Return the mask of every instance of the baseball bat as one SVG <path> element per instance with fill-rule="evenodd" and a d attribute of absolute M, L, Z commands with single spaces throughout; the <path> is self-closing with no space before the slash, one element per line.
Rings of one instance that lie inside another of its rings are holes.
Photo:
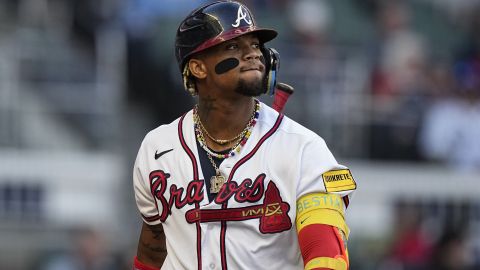
<path fill-rule="evenodd" d="M 287 84 L 279 82 L 276 86 L 276 89 L 272 106 L 277 112 L 282 112 L 289 98 L 294 92 L 294 88 L 291 86 Z"/>

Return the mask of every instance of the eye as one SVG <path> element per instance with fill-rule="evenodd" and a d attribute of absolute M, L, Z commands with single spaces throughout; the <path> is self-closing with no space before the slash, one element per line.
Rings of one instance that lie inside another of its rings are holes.
<path fill-rule="evenodd" d="M 253 43 L 252 46 L 254 49 L 260 49 L 260 44 L 258 43 Z"/>
<path fill-rule="evenodd" d="M 238 48 L 238 45 L 235 43 L 229 43 L 231 44 L 227 44 L 226 47 L 227 50 L 234 50 Z"/>

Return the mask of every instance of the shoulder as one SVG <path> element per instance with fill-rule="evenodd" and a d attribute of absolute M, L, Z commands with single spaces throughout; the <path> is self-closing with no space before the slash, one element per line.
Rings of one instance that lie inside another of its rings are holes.
<path fill-rule="evenodd" d="M 148 147 L 155 146 L 159 147 L 163 145 L 167 145 L 166 146 L 174 144 L 178 142 L 179 132 L 179 126 L 180 122 L 191 122 L 191 110 L 182 116 L 167 124 L 161 125 L 150 131 L 146 134 L 142 142 L 142 147 Z"/>

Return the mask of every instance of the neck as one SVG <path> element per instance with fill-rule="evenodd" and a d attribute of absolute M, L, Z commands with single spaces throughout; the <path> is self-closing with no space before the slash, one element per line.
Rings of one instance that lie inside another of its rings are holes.
<path fill-rule="evenodd" d="M 198 105 L 198 114 L 204 126 L 213 137 L 217 139 L 227 139 L 235 137 L 244 130 L 250 119 L 254 110 L 254 99 L 251 97 L 242 97 L 233 101 L 229 100 L 223 100 L 206 97 L 207 98 L 200 98 Z M 205 138 L 208 146 L 215 150 L 220 151 L 231 147 L 231 145 L 220 146 L 214 143 L 211 139 Z"/>

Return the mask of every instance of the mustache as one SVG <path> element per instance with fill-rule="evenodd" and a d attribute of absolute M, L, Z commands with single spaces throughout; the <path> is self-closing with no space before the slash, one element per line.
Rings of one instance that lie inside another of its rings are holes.
<path fill-rule="evenodd" d="M 249 60 L 247 65 L 243 67 L 242 67 L 241 71 L 252 70 L 258 70 L 263 72 L 264 71 L 266 67 L 265 63 L 265 59 L 263 55 L 262 55 L 257 59 L 251 59 Z"/>

